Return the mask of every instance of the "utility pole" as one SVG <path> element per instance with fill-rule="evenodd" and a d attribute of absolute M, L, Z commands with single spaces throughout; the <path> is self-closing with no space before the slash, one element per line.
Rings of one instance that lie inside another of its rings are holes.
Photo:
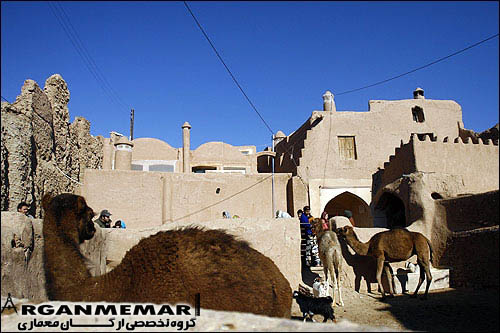
<path fill-rule="evenodd" d="M 131 109 L 130 118 L 130 141 L 134 140 L 133 139 L 133 134 L 134 118 L 134 109 Z"/>

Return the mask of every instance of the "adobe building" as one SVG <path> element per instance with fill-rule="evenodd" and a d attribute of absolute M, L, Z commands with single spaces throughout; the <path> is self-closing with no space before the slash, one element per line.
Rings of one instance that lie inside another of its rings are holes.
<path fill-rule="evenodd" d="M 406 226 L 411 224 L 408 193 L 401 193 L 400 204 L 394 212 L 393 198 L 376 192 L 388 183 L 412 172 L 440 173 L 446 178 L 455 177 L 464 182 L 457 192 L 478 193 L 498 188 L 498 140 L 481 140 L 464 146 L 460 137 L 464 131 L 461 106 L 452 100 L 427 100 L 421 87 L 413 92 L 413 99 L 391 101 L 370 99 L 368 112 L 337 111 L 332 93 L 328 91 L 323 95 L 323 111 L 313 111 L 307 121 L 287 137 L 281 133 L 275 148 L 276 154 L 275 171 L 292 173 L 294 183 L 303 183 L 307 190 L 312 216 L 320 216 L 324 209 L 332 216 L 343 214 L 344 210 L 351 210 L 356 227 L 390 227 L 392 222 L 386 221 L 398 214 L 404 222 L 399 223 Z M 259 158 L 259 170 L 269 170 L 269 158 Z M 289 207 L 289 213 L 293 214 L 300 206 Z M 385 184 L 380 184 L 380 176 L 384 174 Z M 401 213 L 401 204 L 406 208 Z"/>
<path fill-rule="evenodd" d="M 183 147 L 175 148 L 161 140 L 150 138 L 129 139 L 112 131 L 109 138 L 91 137 L 87 120 L 78 117 L 70 125 L 68 112 L 69 91 L 62 77 L 53 74 L 42 91 L 32 79 L 26 81 L 21 94 L 12 104 L 2 102 L 2 211 L 13 210 L 19 201 L 33 202 L 32 214 L 40 218 L 43 212 L 38 202 L 45 193 L 71 192 L 83 195 L 95 211 L 110 209 L 114 220 L 123 219 L 130 230 L 111 230 L 124 233 L 118 237 L 121 242 L 127 234 L 134 239 L 115 254 L 117 260 L 143 231 L 195 223 L 218 227 L 228 221 L 222 219 L 222 211 L 241 217 L 227 222 L 234 234 L 251 239 L 259 250 L 270 255 L 294 286 L 300 272 L 300 230 L 296 219 L 274 219 L 276 210 L 286 211 L 293 217 L 297 209 L 309 204 L 315 217 L 325 210 L 332 216 L 351 210 L 359 238 L 365 242 L 375 233 L 387 228 L 405 226 L 430 238 L 443 263 L 454 267 L 455 278 L 465 283 L 480 281 L 498 286 L 498 265 L 492 265 L 498 258 L 498 200 L 499 174 L 498 125 L 478 135 L 463 128 L 461 108 L 455 101 L 425 99 L 423 89 L 416 89 L 412 99 L 392 101 L 369 101 L 368 112 L 337 111 L 333 95 L 327 91 L 323 96 L 323 110 L 313 112 L 299 128 L 288 136 L 279 130 L 275 136 L 275 148 L 257 152 L 255 146 L 234 146 L 221 142 L 208 142 L 192 150 L 190 144 L 191 126 L 186 122 L 178 129 L 183 138 Z M 483 259 L 474 262 L 478 268 L 471 277 L 470 262 L 460 249 L 474 246 L 474 253 Z M 345 267 L 347 285 L 354 285 L 356 270 L 348 262 Z M 278 242 L 268 242 L 269 236 L 278 229 L 283 231 Z M 496 272 L 485 272 L 495 266 Z"/>
<path fill-rule="evenodd" d="M 287 185 L 291 178 L 289 173 L 274 174 L 257 173 L 257 154 L 255 146 L 235 146 L 222 142 L 212 142 L 204 143 L 194 150 L 190 150 L 190 124 L 186 121 L 181 127 L 184 147 L 174 148 L 164 141 L 152 138 L 138 138 L 131 141 L 116 132 L 111 132 L 110 138 L 103 138 L 103 169 L 86 169 L 80 192 L 97 212 L 105 208 L 112 212 L 113 220 L 124 219 L 128 228 L 137 229 L 157 226 L 172 222 L 194 222 L 221 219 L 224 211 L 242 218 L 273 218 L 273 211 L 287 209 Z M 149 218 L 143 219 L 146 211 Z"/>

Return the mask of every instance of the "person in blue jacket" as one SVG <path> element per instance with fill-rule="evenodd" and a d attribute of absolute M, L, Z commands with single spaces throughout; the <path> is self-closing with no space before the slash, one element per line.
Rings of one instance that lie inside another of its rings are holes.
<path fill-rule="evenodd" d="M 321 266 L 321 262 L 318 253 L 318 248 L 315 236 L 312 231 L 312 227 L 309 220 L 312 216 L 310 212 L 310 206 L 304 206 L 303 213 L 300 217 L 300 227 L 304 229 L 306 239 L 305 256 L 305 264 L 310 267 Z"/>

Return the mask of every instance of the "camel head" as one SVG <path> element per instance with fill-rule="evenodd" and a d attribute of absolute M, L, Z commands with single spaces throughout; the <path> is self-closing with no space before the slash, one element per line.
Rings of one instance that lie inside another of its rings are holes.
<path fill-rule="evenodd" d="M 322 220 L 319 218 L 315 218 L 309 223 L 311 224 L 313 233 L 317 235 L 323 231 L 322 224 Z"/>
<path fill-rule="evenodd" d="M 80 196 L 68 193 L 64 193 L 54 197 L 50 194 L 46 194 L 42 200 L 42 205 L 45 211 L 44 223 L 44 227 L 56 227 L 56 229 L 70 239 L 77 243 L 83 243 L 83 241 L 91 239 L 94 235 L 96 230 L 92 219 L 95 215 L 93 211 L 86 203 L 85 199 Z"/>
<path fill-rule="evenodd" d="M 337 235 L 344 239 L 345 239 L 350 236 L 355 236 L 354 230 L 352 226 L 350 226 L 346 225 L 346 226 L 339 228 L 336 229 L 336 231 Z"/>

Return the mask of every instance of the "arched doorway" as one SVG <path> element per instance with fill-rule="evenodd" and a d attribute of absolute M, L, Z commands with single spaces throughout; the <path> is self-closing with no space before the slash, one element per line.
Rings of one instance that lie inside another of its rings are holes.
<path fill-rule="evenodd" d="M 373 227 L 372 217 L 369 206 L 367 205 L 365 201 L 356 195 L 346 191 L 340 194 L 332 199 L 326 204 L 325 209 L 329 216 L 343 216 L 345 210 L 350 210 L 353 216 L 355 227 Z"/>
<path fill-rule="evenodd" d="M 376 205 L 374 209 L 374 214 L 376 222 L 375 226 L 385 227 L 390 229 L 397 228 L 406 227 L 406 223 L 405 208 L 403 201 L 397 196 L 391 193 L 385 192 L 381 196 Z"/>

